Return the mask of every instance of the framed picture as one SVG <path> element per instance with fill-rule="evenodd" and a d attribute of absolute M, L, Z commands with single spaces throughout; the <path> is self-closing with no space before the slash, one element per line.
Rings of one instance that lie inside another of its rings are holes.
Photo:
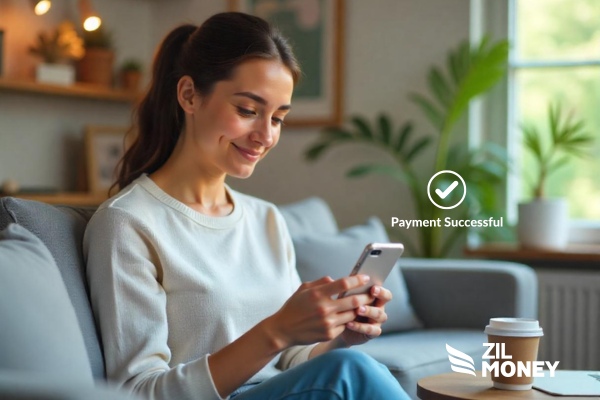
<path fill-rule="evenodd" d="M 286 125 L 299 126 L 316 126 L 339 125 L 342 121 L 343 94 L 344 12 L 345 0 L 229 0 L 229 10 L 245 12 L 261 17 L 276 26 L 289 40 L 300 63 L 303 73 L 301 81 L 294 91 L 292 112 L 286 119 Z"/>
<path fill-rule="evenodd" d="M 3 40 L 4 32 L 1 28 L 0 30 L 0 78 L 3 74 Z"/>
<path fill-rule="evenodd" d="M 125 136 L 129 128 L 127 127 L 105 126 L 87 126 L 85 129 L 85 144 L 87 179 L 88 192 L 107 194 L 111 186 L 116 181 L 117 175 L 117 166 L 125 151 Z"/>

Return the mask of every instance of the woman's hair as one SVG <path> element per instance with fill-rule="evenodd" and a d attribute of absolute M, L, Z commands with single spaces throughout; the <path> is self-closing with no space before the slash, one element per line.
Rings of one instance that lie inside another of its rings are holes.
<path fill-rule="evenodd" d="M 177 100 L 177 83 L 182 76 L 189 75 L 193 80 L 195 89 L 202 95 L 209 95 L 217 82 L 230 79 L 236 67 L 245 61 L 258 58 L 280 61 L 288 68 L 292 76 L 294 84 L 298 82 L 301 72 L 297 61 L 287 40 L 274 28 L 261 18 L 237 12 L 228 12 L 214 15 L 198 27 L 191 25 L 183 25 L 176 28 L 167 35 L 161 44 L 154 58 L 151 83 L 147 93 L 140 103 L 137 112 L 137 137 L 120 162 L 120 169 L 117 180 L 113 186 L 122 189 L 143 173 L 152 173 L 161 167 L 171 155 L 184 125 L 184 114 Z"/>

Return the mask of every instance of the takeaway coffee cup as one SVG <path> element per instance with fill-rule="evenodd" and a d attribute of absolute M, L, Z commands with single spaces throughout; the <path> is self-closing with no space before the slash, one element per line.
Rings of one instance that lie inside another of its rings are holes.
<path fill-rule="evenodd" d="M 533 380 L 533 364 L 537 359 L 539 342 L 544 333 L 537 320 L 521 318 L 492 318 L 485 329 L 489 343 L 497 344 L 490 349 L 488 356 L 494 357 L 485 361 L 496 367 L 491 374 L 494 388 L 509 390 L 528 390 L 532 388 Z"/>

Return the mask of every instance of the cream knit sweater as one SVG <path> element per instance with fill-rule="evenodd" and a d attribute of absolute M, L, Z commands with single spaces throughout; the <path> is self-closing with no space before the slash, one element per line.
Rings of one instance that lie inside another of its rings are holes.
<path fill-rule="evenodd" d="M 234 212 L 224 217 L 211 217 L 199 213 L 166 194 L 147 175 L 143 175 L 118 194 L 101 205 L 88 224 L 84 238 L 84 254 L 87 264 L 87 274 L 93 311 L 100 328 L 108 379 L 152 399 L 191 399 L 200 400 L 219 399 L 208 368 L 208 355 L 229 344 L 263 319 L 275 313 L 298 287 L 301 283 L 295 267 L 294 251 L 284 220 L 273 204 L 227 189 L 234 203 Z M 285 351 L 247 382 L 263 381 L 288 368 L 306 360 L 313 346 L 298 346 Z"/>

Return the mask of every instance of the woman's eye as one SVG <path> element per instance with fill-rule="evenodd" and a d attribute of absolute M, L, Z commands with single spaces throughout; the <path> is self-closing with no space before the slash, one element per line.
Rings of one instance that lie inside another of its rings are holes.
<path fill-rule="evenodd" d="M 242 107 L 237 107 L 238 113 L 242 115 L 248 117 L 257 115 L 256 114 L 256 112 L 252 110 L 247 109 Z"/>
<path fill-rule="evenodd" d="M 272 120 L 276 125 L 280 125 L 280 126 L 284 125 L 284 120 L 281 118 L 273 117 Z"/>

